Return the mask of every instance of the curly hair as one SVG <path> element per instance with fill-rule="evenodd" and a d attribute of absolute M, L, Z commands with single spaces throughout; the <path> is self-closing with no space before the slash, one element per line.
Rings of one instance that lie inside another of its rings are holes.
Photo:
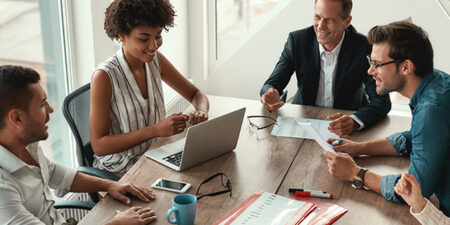
<path fill-rule="evenodd" d="M 119 38 L 118 33 L 128 35 L 133 28 L 144 25 L 151 27 L 161 27 L 167 31 L 169 27 L 173 27 L 174 23 L 175 11 L 169 0 L 114 0 L 106 10 L 105 15 L 104 29 L 109 37 L 114 40 Z"/>

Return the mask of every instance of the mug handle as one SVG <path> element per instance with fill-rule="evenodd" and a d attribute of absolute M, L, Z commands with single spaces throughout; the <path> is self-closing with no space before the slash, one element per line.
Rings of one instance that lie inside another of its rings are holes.
<path fill-rule="evenodd" d="M 177 213 L 178 215 L 178 209 L 172 208 L 168 210 L 166 215 L 166 219 L 169 223 L 174 224 L 178 224 Z M 174 220 L 172 221 L 170 220 L 170 216 L 173 212 L 174 214 Z"/>

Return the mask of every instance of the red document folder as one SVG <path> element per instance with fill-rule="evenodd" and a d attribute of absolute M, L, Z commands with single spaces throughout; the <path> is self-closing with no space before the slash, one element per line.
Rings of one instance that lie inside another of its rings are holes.
<path fill-rule="evenodd" d="M 307 197 L 295 196 L 290 196 L 289 198 L 297 200 L 312 203 L 317 205 L 313 212 L 312 212 L 298 225 L 327 225 L 331 224 L 345 214 L 348 210 L 338 205 L 330 203 L 320 201 L 316 199 Z"/>
<path fill-rule="evenodd" d="M 316 206 L 314 203 L 299 201 L 287 198 L 266 192 L 261 191 L 255 193 L 245 200 L 232 210 L 213 224 L 218 225 L 225 225 L 240 224 L 245 225 L 256 224 L 260 225 L 264 224 L 297 225 L 306 218 L 307 218 L 308 214 L 312 212 Z"/>

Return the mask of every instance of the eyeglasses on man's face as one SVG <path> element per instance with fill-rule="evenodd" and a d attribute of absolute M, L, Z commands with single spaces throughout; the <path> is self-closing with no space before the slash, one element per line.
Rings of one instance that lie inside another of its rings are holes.
<path fill-rule="evenodd" d="M 213 175 L 209 177 L 202 182 L 201 183 L 197 189 L 196 194 L 197 196 L 199 193 L 200 189 L 203 184 L 207 183 L 217 177 L 220 176 L 221 183 L 224 188 L 225 186 L 225 190 L 215 192 L 202 195 L 196 198 L 199 200 L 204 197 L 211 196 L 215 196 L 227 193 L 229 192 L 230 194 L 230 199 L 232 196 L 232 186 L 230 181 L 227 175 L 221 172 L 218 173 Z"/>
<path fill-rule="evenodd" d="M 247 116 L 248 122 L 249 120 L 249 124 L 251 128 L 251 129 L 255 130 L 259 130 L 267 128 L 274 125 L 278 125 L 277 122 L 277 120 L 269 116 L 259 115 L 250 115 L 252 116 Z M 273 122 L 266 125 L 259 126 L 255 124 L 250 120 L 252 118 L 266 118 L 272 121 L 274 121 Z"/>
<path fill-rule="evenodd" d="M 377 70 L 378 68 L 383 66 L 386 65 L 402 61 L 404 60 L 397 60 L 399 59 L 390 61 L 389 62 L 381 63 L 380 64 L 375 62 L 371 59 L 370 55 L 368 55 L 366 56 L 368 61 L 369 65 L 374 67 L 377 72 Z"/>

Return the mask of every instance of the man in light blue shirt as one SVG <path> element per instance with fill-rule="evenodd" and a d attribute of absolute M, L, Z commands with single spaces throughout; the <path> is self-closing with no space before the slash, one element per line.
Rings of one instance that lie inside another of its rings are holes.
<path fill-rule="evenodd" d="M 442 71 L 433 69 L 433 50 L 427 35 L 420 27 L 408 22 L 397 22 L 387 25 L 374 27 L 369 31 L 368 40 L 373 46 L 372 52 L 368 59 L 370 66 L 369 73 L 376 82 L 376 91 L 380 95 L 395 91 L 410 99 L 409 105 L 412 113 L 411 130 L 391 135 L 385 139 L 358 143 L 343 139 L 343 144 L 333 147 L 337 152 L 346 152 L 334 154 L 325 151 L 330 173 L 337 178 L 352 181 L 355 186 L 362 189 L 366 187 L 380 194 L 388 200 L 400 203 L 404 203 L 403 199 L 394 192 L 394 187 L 400 178 L 400 174 L 394 175 L 381 176 L 358 166 L 348 154 L 353 156 L 366 155 L 394 155 L 409 156 L 411 160 L 408 173 L 414 175 L 420 184 L 423 196 L 428 198 L 434 193 L 439 200 L 441 209 L 448 217 L 450 213 L 450 162 L 450 102 L 450 76 Z M 333 141 L 337 139 L 329 139 Z"/>

